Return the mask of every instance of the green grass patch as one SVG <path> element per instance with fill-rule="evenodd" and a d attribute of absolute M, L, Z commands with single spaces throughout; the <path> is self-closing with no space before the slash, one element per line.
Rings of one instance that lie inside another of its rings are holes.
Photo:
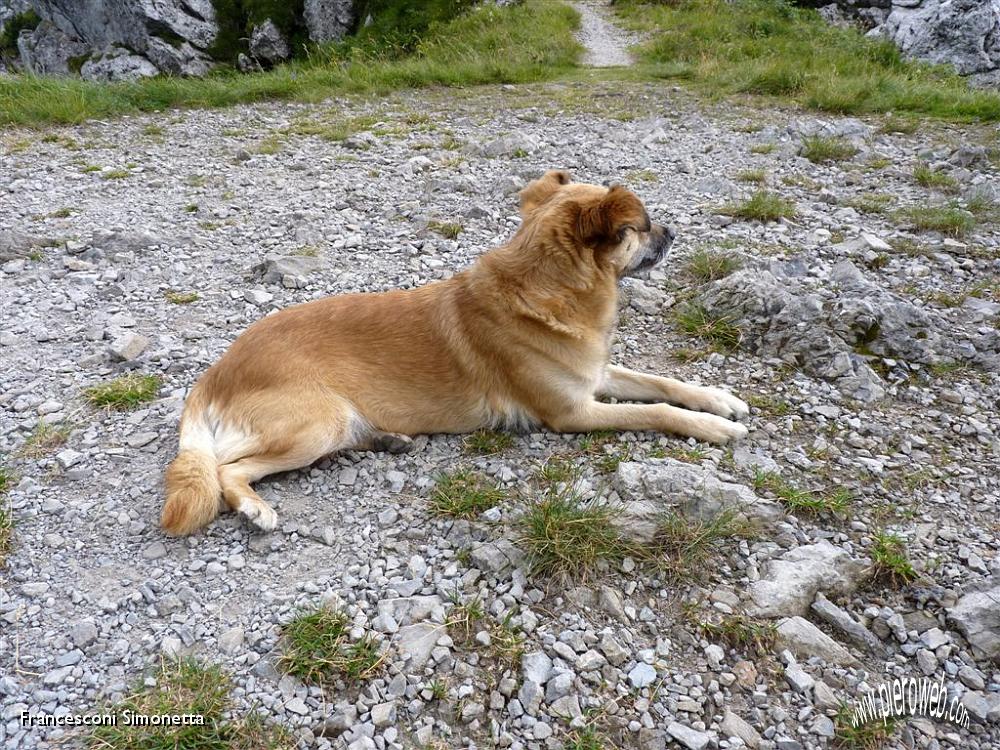
<path fill-rule="evenodd" d="M 887 194 L 871 193 L 866 193 L 843 201 L 843 205 L 848 206 L 862 213 L 884 215 L 895 202 L 895 197 Z"/>
<path fill-rule="evenodd" d="M 914 169 L 913 176 L 915 182 L 923 187 L 932 188 L 948 192 L 952 192 L 958 188 L 958 181 L 953 177 L 945 173 L 933 170 L 927 164 L 920 164 Z"/>
<path fill-rule="evenodd" d="M 912 134 L 916 132 L 920 124 L 918 118 L 899 116 L 889 114 L 883 120 L 877 132 L 885 134 Z"/>
<path fill-rule="evenodd" d="M 129 373 L 114 380 L 88 388 L 83 393 L 88 402 L 95 406 L 117 409 L 128 409 L 155 399 L 162 383 L 161 379 L 154 375 L 143 375 L 135 373 Z"/>
<path fill-rule="evenodd" d="M 173 304 L 182 305 L 190 304 L 198 300 L 200 297 L 198 293 L 194 292 L 168 291 L 164 293 L 164 298 L 169 302 Z"/>
<path fill-rule="evenodd" d="M 652 543 L 637 548 L 637 553 L 646 561 L 667 572 L 671 577 L 682 580 L 704 580 L 714 566 L 708 565 L 720 546 L 738 536 L 746 536 L 751 530 L 751 526 L 732 509 L 726 509 L 709 520 L 694 519 L 675 512 L 668 513 L 660 520 Z"/>
<path fill-rule="evenodd" d="M 840 28 L 824 21 L 817 11 L 774 0 L 681 0 L 653 4 L 632 0 L 620 0 L 615 7 L 628 26 L 651 35 L 638 49 L 639 59 L 654 73 L 680 78 L 714 96 L 746 93 L 774 97 L 820 111 L 842 113 L 894 112 L 898 115 L 923 114 L 958 121 L 1000 121 L 1000 95 L 992 91 L 972 89 L 953 69 L 906 60 L 891 41 L 866 38 L 857 28 Z"/>
<path fill-rule="evenodd" d="M 427 229 L 436 233 L 448 239 L 456 239 L 463 230 L 463 226 L 455 222 L 445 222 L 437 220 L 430 220 L 427 225 Z"/>
<path fill-rule="evenodd" d="M 749 149 L 751 154 L 766 155 L 776 151 L 776 145 L 772 143 L 753 144 Z"/>
<path fill-rule="evenodd" d="M 874 534 L 872 546 L 870 550 L 876 578 L 886 580 L 895 585 L 908 584 L 919 577 L 917 572 L 908 558 L 906 551 L 906 545 L 903 539 L 897 535 L 883 531 Z"/>
<path fill-rule="evenodd" d="M 323 607 L 300 613 L 282 628 L 282 654 L 279 660 L 279 668 L 309 684 L 327 684 L 338 678 L 358 680 L 366 679 L 376 673 L 383 660 L 376 643 L 368 635 L 357 641 L 350 641 L 351 621 L 345 613 Z"/>
<path fill-rule="evenodd" d="M 144 111 L 159 111 L 180 107 L 217 107 L 272 99 L 319 101 L 336 95 L 353 94 L 379 95 L 398 89 L 439 85 L 458 86 L 493 83 L 524 83 L 551 79 L 573 67 L 581 49 L 573 35 L 579 16 L 569 5 L 543 0 L 529 0 L 525 3 L 504 9 L 486 5 L 427 28 L 417 44 L 400 56 L 399 49 L 378 44 L 348 43 L 316 49 L 306 58 L 257 75 L 221 72 L 201 78 L 159 77 L 137 81 L 108 84 L 77 79 L 20 75 L 0 78 L 0 123 L 36 126 L 48 123 L 74 123 Z"/>
<path fill-rule="evenodd" d="M 702 282 L 708 282 L 723 278 L 737 270 L 742 266 L 741 260 L 735 255 L 723 252 L 714 252 L 704 248 L 699 248 L 688 258 L 683 267 L 684 271 L 690 276 Z"/>
<path fill-rule="evenodd" d="M 741 329 L 727 316 L 709 311 L 702 305 L 695 303 L 688 303 L 679 307 L 675 313 L 675 320 L 679 328 L 686 333 L 706 340 L 715 351 L 730 352 L 737 349 L 743 337 Z"/>
<path fill-rule="evenodd" d="M 42 20 L 32 8 L 23 12 L 19 13 L 8 19 L 0 36 L 0 53 L 14 57 L 18 54 L 17 38 L 22 30 L 34 30 Z"/>
<path fill-rule="evenodd" d="M 794 202 L 783 198 L 779 194 L 772 191 L 761 190 L 756 192 L 746 201 L 739 203 L 723 205 L 718 211 L 719 213 L 742 219 L 766 222 L 778 220 L 782 218 L 791 218 L 795 216 L 796 210 Z"/>
<path fill-rule="evenodd" d="M 607 750 L 607 748 L 615 747 L 615 744 L 607 744 L 600 734 L 591 726 L 587 726 L 582 728 L 573 730 L 567 735 L 563 744 L 564 750 Z"/>
<path fill-rule="evenodd" d="M 483 475 L 468 469 L 459 469 L 454 471 L 440 475 L 430 496 L 431 509 L 438 515 L 456 518 L 473 519 L 485 511 L 496 506 L 507 499 L 507 493 L 499 487 L 490 483 Z"/>
<path fill-rule="evenodd" d="M 521 531 L 520 543 L 527 553 L 533 573 L 557 578 L 576 579 L 585 577 L 603 563 L 621 558 L 625 553 L 626 547 L 612 523 L 614 513 L 612 509 L 593 502 L 583 502 L 571 489 L 561 492 L 547 494 L 530 506 L 520 521 Z"/>
<path fill-rule="evenodd" d="M 826 514 L 839 515 L 843 514 L 850 508 L 853 498 L 849 491 L 839 488 L 829 493 L 823 494 L 798 488 L 778 474 L 757 469 L 754 474 L 752 482 L 756 491 L 766 490 L 771 493 L 790 511 L 809 515 Z"/>
<path fill-rule="evenodd" d="M 65 443 L 71 431 L 71 426 L 63 424 L 53 425 L 39 421 L 18 451 L 18 455 L 27 458 L 39 458 L 47 455 Z"/>
<path fill-rule="evenodd" d="M 112 169 L 100 172 L 100 177 L 105 180 L 119 180 L 128 178 L 132 173 L 126 169 Z"/>
<path fill-rule="evenodd" d="M 13 516 L 9 504 L 2 498 L 16 480 L 16 476 L 8 469 L 0 466 L 0 567 L 3 566 L 12 546 L 13 522 Z"/>
<path fill-rule="evenodd" d="M 231 686 L 230 678 L 217 666 L 200 664 L 192 659 L 173 662 L 165 662 L 153 676 L 155 684 L 149 686 L 142 682 L 118 703 L 106 707 L 106 711 L 121 716 L 127 711 L 135 715 L 198 715 L 204 717 L 204 724 L 179 726 L 163 725 L 146 726 L 131 724 L 120 719 L 116 726 L 102 726 L 94 729 L 85 739 L 86 747 L 94 749 L 113 748 L 119 750 L 292 750 L 296 745 L 290 733 L 280 727 L 266 724 L 258 714 L 252 713 L 240 718 L 227 716 L 233 706 L 229 697 Z"/>
<path fill-rule="evenodd" d="M 473 455 L 494 455 L 502 453 L 510 449 L 514 443 L 514 437 L 509 433 L 490 430 L 479 430 L 467 436 L 463 441 L 463 449 L 465 453 Z"/>
<path fill-rule="evenodd" d="M 975 228 L 976 224 L 974 216 L 968 211 L 952 206 L 914 206 L 900 210 L 895 213 L 896 220 L 905 225 L 919 231 L 934 231 L 953 237 L 962 237 Z"/>
<path fill-rule="evenodd" d="M 758 184 L 762 184 L 766 183 L 767 177 L 766 171 L 762 169 L 750 169 L 748 170 L 743 170 L 736 174 L 736 178 L 738 181 Z"/>
<path fill-rule="evenodd" d="M 723 641 L 732 647 L 760 656 L 765 656 L 773 650 L 778 627 L 772 622 L 739 614 L 729 614 L 717 619 L 701 621 L 697 625 L 699 631 L 710 641 Z"/>
<path fill-rule="evenodd" d="M 862 723 L 854 723 L 854 710 L 849 704 L 843 703 L 839 708 L 834 719 L 835 731 L 833 747 L 839 750 L 880 750 L 887 745 L 897 726 L 897 721 L 895 717 L 887 717 L 884 722 L 880 719 L 875 719 Z"/>
<path fill-rule="evenodd" d="M 858 153 L 858 148 L 845 139 L 841 138 L 815 136 L 804 139 L 799 154 L 813 163 L 827 163 L 846 160 Z"/>

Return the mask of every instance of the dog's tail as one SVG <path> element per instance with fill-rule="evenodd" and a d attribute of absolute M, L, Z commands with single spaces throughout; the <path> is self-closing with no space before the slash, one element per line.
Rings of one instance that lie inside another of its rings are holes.
<path fill-rule="evenodd" d="M 214 436 L 207 419 L 205 406 L 196 387 L 190 395 L 181 421 L 179 453 L 169 466 L 165 476 L 165 490 L 166 498 L 161 515 L 161 526 L 170 535 L 187 535 L 206 525 L 216 518 L 220 510 L 221 486 L 218 474 L 218 464 L 214 449 Z"/>

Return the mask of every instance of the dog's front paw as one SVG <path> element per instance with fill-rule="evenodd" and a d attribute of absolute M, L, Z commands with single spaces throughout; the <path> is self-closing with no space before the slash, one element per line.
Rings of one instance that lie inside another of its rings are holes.
<path fill-rule="evenodd" d="M 697 420 L 692 424 L 690 432 L 692 436 L 699 440 L 719 444 L 723 444 L 744 438 L 749 434 L 746 426 L 738 422 L 711 414 L 698 415 Z"/>
<path fill-rule="evenodd" d="M 749 407 L 744 401 L 721 389 L 712 387 L 700 388 L 697 409 L 732 420 L 744 420 L 749 414 Z"/>

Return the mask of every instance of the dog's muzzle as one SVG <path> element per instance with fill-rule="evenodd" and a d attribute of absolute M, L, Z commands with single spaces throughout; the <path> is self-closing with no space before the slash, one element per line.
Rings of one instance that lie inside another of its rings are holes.
<path fill-rule="evenodd" d="M 654 225 L 651 229 L 647 243 L 640 253 L 637 253 L 632 265 L 626 269 L 625 275 L 634 277 L 643 278 L 648 277 L 648 272 L 665 258 L 674 240 L 676 233 L 673 227 L 662 225 Z"/>

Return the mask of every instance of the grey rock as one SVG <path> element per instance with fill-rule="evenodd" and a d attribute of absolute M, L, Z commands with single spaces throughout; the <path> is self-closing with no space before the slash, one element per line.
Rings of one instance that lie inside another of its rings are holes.
<path fill-rule="evenodd" d="M 703 520 L 711 520 L 724 511 L 731 510 L 756 519 L 773 521 L 784 516 L 781 508 L 774 503 L 761 499 L 747 486 L 720 480 L 714 470 L 669 458 L 659 459 L 648 459 L 642 462 L 624 462 L 619 465 L 613 479 L 613 485 L 622 500 L 622 507 L 614 521 L 624 536 L 634 541 L 651 541 L 664 515 L 671 511 Z"/>
<path fill-rule="evenodd" d="M 96 624 L 93 620 L 87 619 L 76 623 L 72 627 L 70 631 L 70 637 L 76 647 L 83 648 L 95 642 L 98 636 L 98 630 Z"/>
<path fill-rule="evenodd" d="M 858 661 L 843 647 L 802 616 L 794 616 L 779 621 L 777 625 L 776 644 L 780 649 L 787 649 L 801 658 L 807 658 L 814 655 L 822 658 L 829 663 L 847 666 L 857 665 Z"/>
<path fill-rule="evenodd" d="M 552 672 L 553 662 L 551 658 L 543 651 L 536 651 L 523 655 L 521 663 L 522 669 L 522 676 L 524 680 L 534 682 L 538 684 L 543 685 L 547 682 Z"/>
<path fill-rule="evenodd" d="M 80 75 L 83 79 L 98 82 L 123 81 L 132 81 L 157 75 L 161 72 L 145 57 L 133 53 L 122 47 L 113 46 L 99 56 L 93 57 L 84 62 L 80 69 Z"/>
<path fill-rule="evenodd" d="M 657 677 L 657 672 L 653 666 L 640 661 L 638 664 L 629 671 L 628 676 L 629 681 L 633 688 L 639 689 L 647 687 L 655 682 Z"/>
<path fill-rule="evenodd" d="M 957 603 L 947 611 L 948 620 L 969 642 L 976 653 L 989 660 L 1000 663 L 1000 585 L 991 589 L 967 593 L 959 599 Z"/>
<path fill-rule="evenodd" d="M 354 0 L 305 0 L 303 12 L 310 40 L 321 43 L 340 40 L 349 32 L 354 23 Z"/>
<path fill-rule="evenodd" d="M 109 351 L 114 359 L 120 361 L 135 361 L 149 345 L 149 340 L 144 336 L 131 332 L 127 332 L 113 340 L 109 347 Z"/>
<path fill-rule="evenodd" d="M 395 702 L 386 702 L 372 706 L 371 713 L 371 720 L 376 728 L 383 728 L 392 725 L 396 720 L 396 709 Z"/>
<path fill-rule="evenodd" d="M 421 667 L 427 662 L 439 639 L 445 632 L 443 626 L 430 623 L 422 622 L 400 628 L 396 634 L 394 640 L 397 649 L 401 655 L 408 655 L 409 667 Z"/>
<path fill-rule="evenodd" d="M 796 663 L 791 663 L 785 670 L 785 679 L 796 692 L 804 694 L 809 692 L 815 684 L 815 680 Z"/>
<path fill-rule="evenodd" d="M 1000 721 L 1000 693 L 986 693 L 971 690 L 965 692 L 961 699 L 961 703 L 967 710 L 971 718 L 980 723 L 991 723 Z"/>
<path fill-rule="evenodd" d="M 40 75 L 68 75 L 70 60 L 85 55 L 89 50 L 87 45 L 74 37 L 67 34 L 50 22 L 44 21 L 31 31 L 23 31 L 19 36 L 17 41 L 20 61 L 25 70 Z"/>
<path fill-rule="evenodd" d="M 245 637 L 244 629 L 240 627 L 234 627 L 227 630 L 219 636 L 218 644 L 220 651 L 225 654 L 233 654 L 240 650 L 243 644 Z"/>
<path fill-rule="evenodd" d="M 249 53 L 258 60 L 263 60 L 272 64 L 287 59 L 291 51 L 287 40 L 271 19 L 267 19 L 262 23 L 254 26 L 251 32 L 249 43 Z"/>
<path fill-rule="evenodd" d="M 1000 4 L 978 0 L 924 0 L 915 4 L 895 2 L 882 30 L 908 56 L 938 64 L 952 65 L 961 74 L 991 72 L 1000 66 Z"/>
<path fill-rule="evenodd" d="M 864 647 L 874 654 L 880 655 L 885 651 L 882 642 L 863 625 L 855 620 L 845 611 L 830 601 L 820 593 L 811 606 L 811 611 L 824 621 L 856 644 Z"/>
<path fill-rule="evenodd" d="M 711 740 L 711 736 L 705 732 L 699 731 L 686 726 L 677 722 L 671 722 L 666 729 L 667 733 L 680 744 L 690 750 L 704 750 L 708 745 Z"/>
<path fill-rule="evenodd" d="M 721 732 L 727 737 L 736 737 L 743 741 L 750 748 L 755 749 L 758 747 L 762 739 L 760 734 L 749 724 L 740 717 L 731 711 L 727 710 L 720 725 Z"/>
<path fill-rule="evenodd" d="M 851 557 L 849 553 L 825 540 L 815 544 L 795 548 L 768 562 L 763 577 L 751 584 L 749 589 L 752 601 L 751 610 L 754 615 L 768 617 L 805 615 L 811 603 L 819 591 L 832 594 L 845 594 L 853 591 L 863 571 L 863 564 Z"/>

